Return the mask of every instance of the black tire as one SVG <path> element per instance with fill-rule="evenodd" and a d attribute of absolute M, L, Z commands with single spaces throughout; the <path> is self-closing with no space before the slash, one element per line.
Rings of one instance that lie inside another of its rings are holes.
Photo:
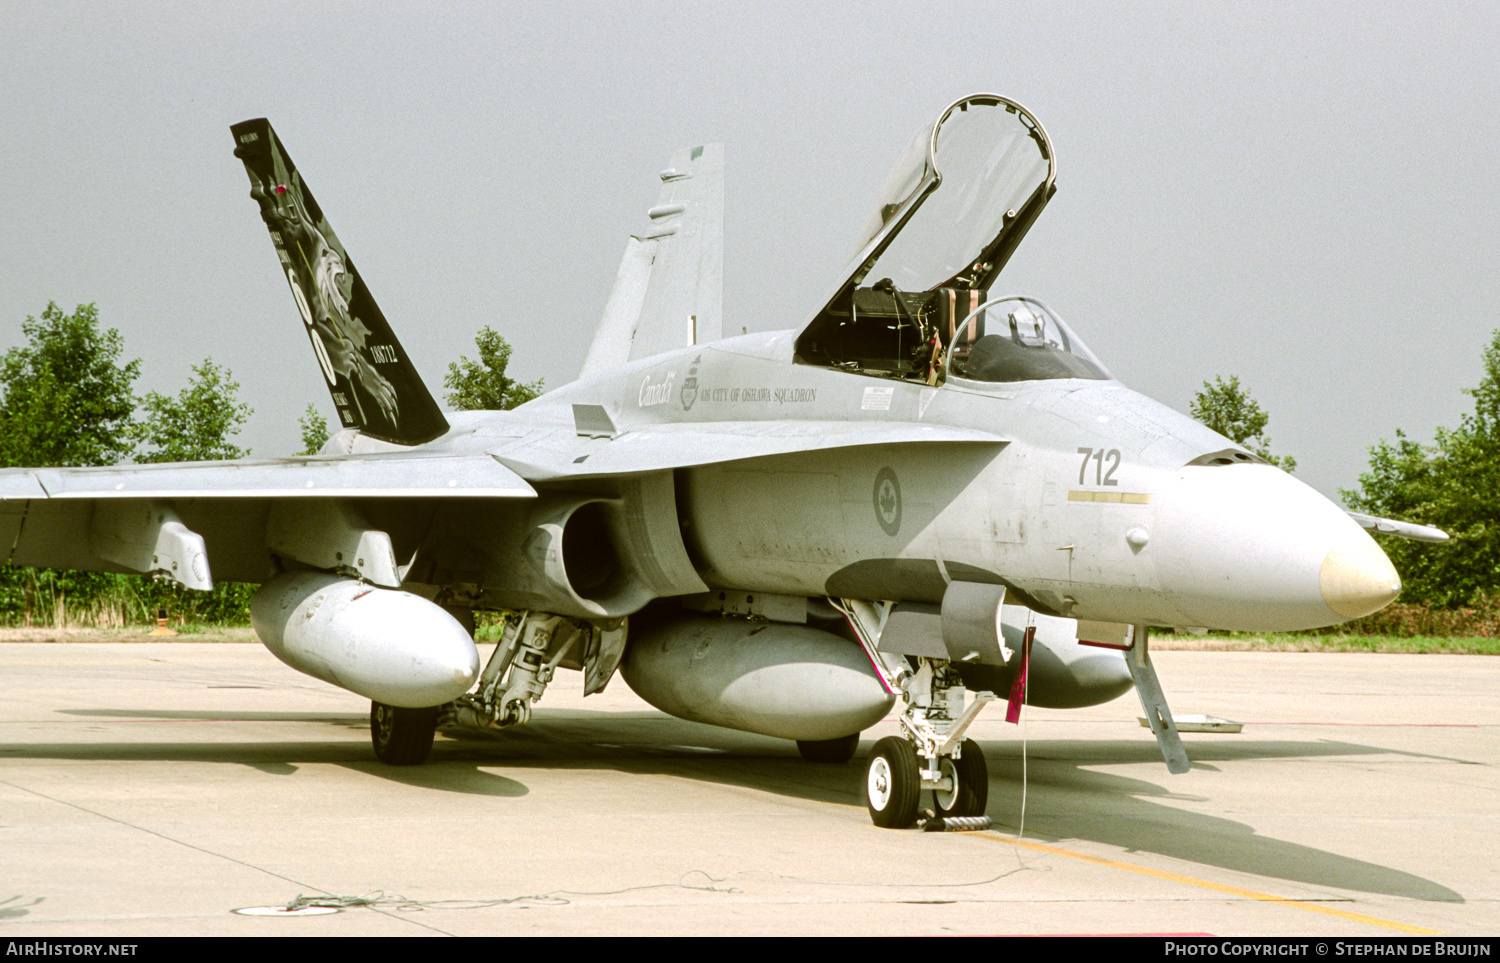
<path fill-rule="evenodd" d="M 857 751 L 860 733 L 857 732 L 848 736 L 825 740 L 797 740 L 797 746 L 801 755 L 806 761 L 815 763 L 842 764 L 851 760 Z"/>
<path fill-rule="evenodd" d="M 934 790 L 934 803 L 938 815 L 944 817 L 963 817 L 984 815 L 987 806 L 988 786 L 987 766 L 982 752 L 974 741 L 966 739 L 961 746 L 961 755 L 958 759 L 946 758 L 940 763 L 942 773 L 955 777 L 956 789 L 951 793 Z"/>
<path fill-rule="evenodd" d="M 907 740 L 897 737 L 887 737 L 878 741 L 872 751 L 865 774 L 864 791 L 868 809 L 873 822 L 882 828 L 905 829 L 915 823 L 921 791 L 921 778 L 915 750 Z"/>
<path fill-rule="evenodd" d="M 375 754 L 380 761 L 390 765 L 416 765 L 425 762 L 431 751 L 440 707 L 407 708 L 395 707 L 372 701 L 370 717 L 371 738 Z"/>

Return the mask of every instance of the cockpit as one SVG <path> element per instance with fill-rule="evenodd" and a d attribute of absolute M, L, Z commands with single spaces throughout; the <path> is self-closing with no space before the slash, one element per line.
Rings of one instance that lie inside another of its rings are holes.
<path fill-rule="evenodd" d="M 943 369 L 948 377 L 968 382 L 997 383 L 1068 378 L 1106 380 L 1112 377 L 1061 319 L 1039 301 L 1021 296 L 988 302 L 961 321 L 948 341 Z"/>
<path fill-rule="evenodd" d="M 921 130 L 898 162 L 859 238 L 856 251 L 832 296 L 804 329 L 796 343 L 797 361 L 869 375 L 936 384 L 952 377 L 979 383 L 1057 378 L 1109 378 L 1107 371 L 1056 315 L 1032 298 L 989 298 L 990 287 L 1055 190 L 1055 166 L 1050 142 L 1039 122 L 1021 106 L 997 95 L 977 94 L 959 100 Z"/>

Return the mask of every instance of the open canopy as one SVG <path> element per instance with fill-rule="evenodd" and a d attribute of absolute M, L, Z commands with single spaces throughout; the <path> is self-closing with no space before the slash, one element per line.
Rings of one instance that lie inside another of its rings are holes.
<path fill-rule="evenodd" d="M 1055 165 L 1050 143 L 1040 123 L 1020 105 L 994 94 L 975 94 L 955 102 L 919 132 L 896 166 L 858 240 L 858 248 L 832 296 L 804 330 L 796 345 L 799 361 L 902 376 L 921 376 L 939 354 L 933 336 L 946 345 L 957 322 L 975 309 L 1055 189 Z"/>

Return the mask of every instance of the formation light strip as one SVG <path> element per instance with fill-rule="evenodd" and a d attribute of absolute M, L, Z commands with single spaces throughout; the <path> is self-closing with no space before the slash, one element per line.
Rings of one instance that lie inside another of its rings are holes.
<path fill-rule="evenodd" d="M 1152 495 L 1148 493 L 1113 492 L 1098 491 L 1070 490 L 1068 497 L 1068 501 L 1125 504 L 1150 504 Z"/>

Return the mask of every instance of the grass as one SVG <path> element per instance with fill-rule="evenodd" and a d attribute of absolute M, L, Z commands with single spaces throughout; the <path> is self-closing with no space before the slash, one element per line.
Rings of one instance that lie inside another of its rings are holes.
<path fill-rule="evenodd" d="M 232 627 L 196 624 L 173 624 L 169 626 L 179 634 L 175 636 L 150 636 L 150 632 L 156 627 L 152 624 L 117 627 L 95 627 L 71 625 L 62 627 L 46 626 L 16 626 L 0 627 L 0 643 L 143 642 L 254 642 L 258 639 L 250 627 Z"/>
<path fill-rule="evenodd" d="M 1436 637 L 1432 636 L 1349 635 L 1298 633 L 1214 633 L 1202 636 L 1163 634 L 1151 636 L 1151 649 L 1159 650 L 1282 652 L 1343 652 L 1352 653 L 1500 655 L 1500 638 L 1477 636 Z"/>

